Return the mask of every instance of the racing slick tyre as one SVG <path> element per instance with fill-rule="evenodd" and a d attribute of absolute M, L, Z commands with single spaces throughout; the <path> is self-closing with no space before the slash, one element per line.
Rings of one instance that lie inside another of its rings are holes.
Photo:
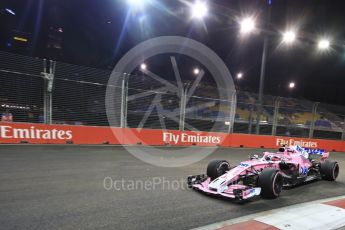
<path fill-rule="evenodd" d="M 283 181 L 283 177 L 280 172 L 276 169 L 272 168 L 266 168 L 259 174 L 258 183 L 261 188 L 261 196 L 265 198 L 277 198 L 281 192 L 282 191 Z"/>
<path fill-rule="evenodd" d="M 207 167 L 207 176 L 208 176 L 213 180 L 224 174 L 228 171 L 230 170 L 230 165 L 227 161 L 223 160 L 214 160 L 210 162 Z"/>
<path fill-rule="evenodd" d="M 325 161 L 320 164 L 320 173 L 323 179 L 331 181 L 335 181 L 338 176 L 339 172 L 339 166 L 337 162 L 329 161 Z"/>

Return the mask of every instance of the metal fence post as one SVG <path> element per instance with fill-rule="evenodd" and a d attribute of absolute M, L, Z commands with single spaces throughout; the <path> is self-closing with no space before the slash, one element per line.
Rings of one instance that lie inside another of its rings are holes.
<path fill-rule="evenodd" d="M 313 113 L 312 118 L 312 120 L 310 126 L 309 134 L 309 138 L 313 138 L 314 133 L 315 125 L 316 114 L 319 103 L 320 102 L 317 102 L 313 104 L 312 113 Z"/>
<path fill-rule="evenodd" d="M 179 130 L 184 131 L 185 127 L 185 116 L 186 108 L 187 92 L 187 87 L 182 89 L 181 99 L 180 118 Z"/>
<path fill-rule="evenodd" d="M 43 91 L 43 121 L 46 125 L 47 123 L 47 92 L 47 83 L 46 74 L 48 74 L 47 69 L 47 60 L 45 59 L 43 59 L 43 72 L 41 72 L 41 74 L 44 80 L 43 81 L 44 86 L 43 89 L 44 93 Z"/>
<path fill-rule="evenodd" d="M 232 94 L 230 109 L 229 122 L 228 134 L 229 133 L 233 133 L 235 120 L 236 106 L 236 92 L 235 90 Z"/>
<path fill-rule="evenodd" d="M 182 87 L 181 95 L 180 106 L 180 115 L 179 126 L 179 130 L 183 131 L 185 128 L 185 115 L 186 109 L 187 93 L 187 86 L 189 85 L 186 85 Z"/>
<path fill-rule="evenodd" d="M 126 79 L 125 77 L 125 97 L 124 112 L 124 128 L 128 127 L 127 126 L 127 122 L 128 106 L 128 92 L 129 78 L 130 76 L 128 75 Z"/>
<path fill-rule="evenodd" d="M 184 95 L 184 99 L 183 103 L 184 101 L 183 110 L 183 120 L 182 125 L 183 123 L 182 130 L 183 132 L 185 129 L 185 120 L 186 114 L 187 100 L 188 92 L 187 94 L 187 89 L 186 87 Z"/>
<path fill-rule="evenodd" d="M 53 95 L 53 88 L 55 73 L 56 62 L 51 60 L 50 61 L 50 78 L 48 82 L 48 85 L 47 90 L 49 94 L 49 124 L 52 124 L 52 120 L 53 114 L 52 115 L 53 107 L 53 101 L 52 103 Z"/>
<path fill-rule="evenodd" d="M 180 110 L 179 125 L 179 130 L 182 130 L 183 116 L 183 111 L 182 107 L 183 109 L 184 93 L 184 88 L 182 88 L 182 91 L 180 95 L 181 95 L 180 100 Z"/>
<path fill-rule="evenodd" d="M 121 88 L 121 105 L 120 122 L 120 127 L 123 128 L 125 127 L 125 111 L 126 97 L 126 73 L 123 73 Z"/>
<path fill-rule="evenodd" d="M 251 134 L 252 133 L 253 117 L 253 111 L 254 107 L 253 109 L 254 105 L 252 104 L 250 104 L 250 108 L 248 120 L 249 124 L 248 125 L 248 134 Z"/>
<path fill-rule="evenodd" d="M 344 117 L 343 129 L 342 136 L 342 140 L 345 140 L 345 115 Z"/>
<path fill-rule="evenodd" d="M 47 124 L 52 124 L 52 95 L 53 87 L 56 62 L 52 60 L 49 61 L 49 72 L 47 72 L 47 63 L 45 59 L 44 58 L 43 68 L 43 72 L 40 74 L 43 76 L 44 80 L 44 123 Z"/>
<path fill-rule="evenodd" d="M 272 131 L 272 136 L 275 136 L 276 134 L 277 125 L 279 112 L 280 101 L 280 97 L 277 97 L 275 100 L 275 105 L 273 118 Z"/>

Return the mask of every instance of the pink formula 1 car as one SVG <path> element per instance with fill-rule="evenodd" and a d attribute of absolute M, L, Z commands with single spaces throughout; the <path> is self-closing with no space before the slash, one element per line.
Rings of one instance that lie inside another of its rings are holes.
<path fill-rule="evenodd" d="M 337 162 L 327 160 L 330 153 L 319 149 L 310 149 L 297 146 L 291 147 L 281 147 L 277 153 L 269 152 L 264 152 L 261 158 L 256 155 L 252 156 L 248 161 L 242 162 L 237 166 L 231 168 L 228 162 L 224 160 L 214 160 L 209 163 L 207 169 L 207 175 L 201 175 L 189 176 L 187 180 L 189 186 L 194 189 L 209 194 L 220 195 L 220 196 L 242 200 L 248 199 L 260 195 L 266 198 L 277 198 L 281 192 L 283 187 L 289 187 L 306 182 L 319 179 L 323 179 L 332 181 L 336 180 L 339 173 L 339 166 Z"/>

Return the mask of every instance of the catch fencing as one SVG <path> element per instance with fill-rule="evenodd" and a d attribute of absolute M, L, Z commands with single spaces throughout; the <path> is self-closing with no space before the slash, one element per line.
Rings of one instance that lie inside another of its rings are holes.
<path fill-rule="evenodd" d="M 258 104 L 258 94 L 240 91 L 230 93 L 231 97 L 224 100 L 219 96 L 227 90 L 220 87 L 213 87 L 204 82 L 183 82 L 180 86 L 175 82 L 158 79 L 138 71 L 130 74 L 126 73 L 118 74 L 117 84 L 108 84 L 109 77 L 113 74 L 111 70 L 98 69 L 7 53 L 0 51 L 0 114 L 5 115 L 12 114 L 12 122 L 19 122 L 95 126 L 109 126 L 127 128 L 163 129 L 170 130 L 257 134 L 279 136 L 345 140 L 345 107 L 291 98 L 268 96 L 264 96 L 262 105 Z M 107 90 L 113 91 L 112 98 L 107 94 Z M 165 87 L 170 84 L 175 87 Z"/>

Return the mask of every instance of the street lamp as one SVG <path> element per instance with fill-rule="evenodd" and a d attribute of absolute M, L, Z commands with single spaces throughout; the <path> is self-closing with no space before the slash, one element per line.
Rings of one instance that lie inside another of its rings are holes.
<path fill-rule="evenodd" d="M 147 69 L 147 65 L 144 63 L 143 62 L 140 66 L 141 71 L 142 70 L 146 70 Z"/>
<path fill-rule="evenodd" d="M 142 10 L 145 6 L 146 5 L 148 0 L 126 0 L 128 5 L 134 10 Z"/>
<path fill-rule="evenodd" d="M 251 32 L 255 29 L 255 23 L 254 19 L 250 17 L 247 17 L 243 19 L 240 22 L 240 32 L 243 34 L 247 34 Z"/>
<path fill-rule="evenodd" d="M 240 71 L 237 75 L 237 79 L 241 79 L 243 76 L 243 75 Z"/>
<path fill-rule="evenodd" d="M 200 70 L 197 68 L 196 67 L 193 71 L 194 74 L 197 75 L 200 73 Z"/>
<path fill-rule="evenodd" d="M 295 82 L 290 82 L 289 85 L 290 90 L 291 89 L 295 88 Z"/>
<path fill-rule="evenodd" d="M 143 0 L 127 0 L 128 4 L 132 6 L 141 6 L 146 2 Z"/>
<path fill-rule="evenodd" d="M 329 49 L 330 43 L 331 42 L 327 39 L 323 39 L 319 40 L 318 44 L 318 48 L 321 50 L 325 50 Z"/>
<path fill-rule="evenodd" d="M 296 37 L 296 33 L 293 31 L 287 31 L 283 33 L 283 42 L 289 44 L 295 41 Z"/>
<path fill-rule="evenodd" d="M 193 18 L 200 19 L 204 18 L 207 14 L 208 12 L 208 8 L 205 2 L 197 1 L 191 6 L 191 14 Z"/>

